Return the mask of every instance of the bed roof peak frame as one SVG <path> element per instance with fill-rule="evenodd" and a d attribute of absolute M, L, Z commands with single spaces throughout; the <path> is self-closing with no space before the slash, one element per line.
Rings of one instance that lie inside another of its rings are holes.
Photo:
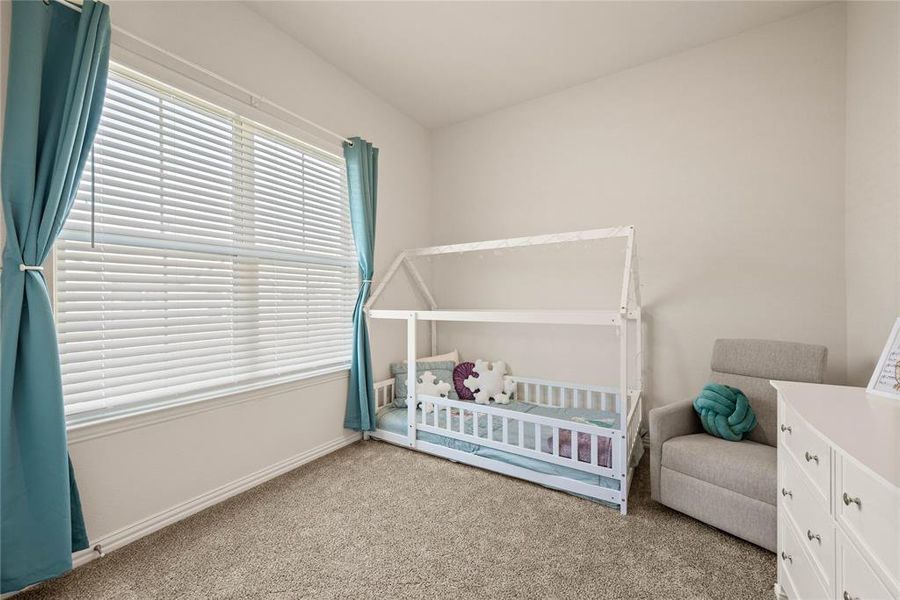
<path fill-rule="evenodd" d="M 401 251 L 392 263 L 364 306 L 365 313 L 371 318 L 394 319 L 406 319 L 411 312 L 416 312 L 419 319 L 431 321 L 433 334 L 435 321 L 458 321 L 540 323 L 600 325 L 619 325 L 623 319 L 640 319 L 641 304 L 634 226 L 616 227 L 465 243 L 408 249 Z M 624 267 L 619 307 L 614 309 L 554 310 L 503 309 L 499 310 L 440 310 L 434 297 L 412 260 L 414 258 L 571 243 L 607 239 L 612 238 L 626 238 Z M 374 304 L 402 266 L 406 270 L 417 291 L 428 306 L 428 310 L 395 310 L 373 309 Z"/>

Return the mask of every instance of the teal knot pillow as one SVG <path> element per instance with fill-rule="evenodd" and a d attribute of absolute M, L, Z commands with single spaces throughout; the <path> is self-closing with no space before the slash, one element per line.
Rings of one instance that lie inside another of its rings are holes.
<path fill-rule="evenodd" d="M 709 383 L 703 389 L 693 403 L 694 408 L 699 415 L 703 427 L 708 434 L 731 441 L 739 441 L 755 427 L 757 423 L 755 414 L 747 398 L 741 390 L 725 385 L 714 383 Z"/>

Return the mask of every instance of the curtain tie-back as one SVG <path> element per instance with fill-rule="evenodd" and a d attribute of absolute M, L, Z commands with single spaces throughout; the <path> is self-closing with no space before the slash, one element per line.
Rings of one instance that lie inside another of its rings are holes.
<path fill-rule="evenodd" d="M 44 270 L 43 266 L 34 266 L 22 264 L 20 264 L 19 267 L 19 271 L 23 272 L 28 271 L 42 271 Z"/>
<path fill-rule="evenodd" d="M 371 283 L 372 281 L 372 279 L 365 279 L 361 280 L 361 283 Z"/>

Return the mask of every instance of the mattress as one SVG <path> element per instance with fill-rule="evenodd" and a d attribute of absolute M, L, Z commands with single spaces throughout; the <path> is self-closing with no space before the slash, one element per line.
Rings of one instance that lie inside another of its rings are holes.
<path fill-rule="evenodd" d="M 573 480 L 614 490 L 620 490 L 619 480 L 528 457 L 433 433 L 418 431 L 416 439 L 545 474 L 565 477 Z M 512 402 L 502 408 L 509 411 L 526 413 L 567 420 L 584 419 L 603 427 L 614 427 L 617 422 L 617 415 L 612 412 L 596 410 L 539 406 L 531 403 Z M 387 405 L 377 415 L 377 428 L 399 435 L 407 435 L 407 409 Z M 478 422 L 479 437 L 502 441 L 502 420 L 497 418 L 488 438 L 487 418 L 481 417 Z M 530 424 L 523 427 L 524 446 L 528 448 L 534 448 L 535 429 Z M 549 454 L 551 429 L 545 425 L 540 432 L 542 450 Z M 510 440 L 517 440 L 519 421 L 511 420 L 508 424 L 508 435 Z M 474 424 L 471 414 L 467 414 L 464 421 L 465 433 L 472 435 Z M 451 414 L 451 429 L 459 430 L 459 414 Z M 571 456 L 571 441 L 566 439 L 567 448 L 561 447 L 561 454 Z M 439 426 L 446 427 L 446 411 L 440 411 Z M 638 449 L 632 459 L 633 464 L 640 460 L 642 445 L 638 443 Z M 583 457 L 579 443 L 579 459 L 586 461 L 587 457 Z M 417 421 L 421 421 L 421 409 L 417 409 Z M 428 418 L 429 424 L 433 417 L 429 413 Z"/>

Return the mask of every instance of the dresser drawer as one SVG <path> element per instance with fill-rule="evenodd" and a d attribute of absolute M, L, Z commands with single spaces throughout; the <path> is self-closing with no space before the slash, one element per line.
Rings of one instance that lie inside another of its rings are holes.
<path fill-rule="evenodd" d="M 782 585 L 791 600 L 826 600 L 831 596 L 822 585 L 816 573 L 816 569 L 810 561 L 796 532 L 789 520 L 781 518 L 778 525 L 781 531 L 781 538 L 782 546 L 778 551 L 779 573 L 787 579 Z"/>
<path fill-rule="evenodd" d="M 900 580 L 900 492 L 871 475 L 852 459 L 842 456 L 839 461 L 839 484 L 835 501 L 837 518 L 882 565 L 893 579 Z"/>
<path fill-rule="evenodd" d="M 894 597 L 876 575 L 846 537 L 842 535 L 840 541 L 838 551 L 838 575 L 840 583 L 837 597 L 842 600 L 894 600 Z"/>
<path fill-rule="evenodd" d="M 833 589 L 835 550 L 835 528 L 827 504 L 815 490 L 793 457 L 788 453 L 783 451 L 778 454 L 782 486 L 779 492 L 779 499 L 782 505 L 783 513 L 791 519 L 798 530 L 801 543 L 805 545 L 812 557 L 819 577 L 827 589 Z"/>
<path fill-rule="evenodd" d="M 813 431 L 790 407 L 786 407 L 782 421 L 779 427 L 780 440 L 791 453 L 800 465 L 802 470 L 810 479 L 814 485 L 816 491 L 829 507 L 829 494 L 831 487 L 831 464 L 830 447 L 826 440 Z"/>

